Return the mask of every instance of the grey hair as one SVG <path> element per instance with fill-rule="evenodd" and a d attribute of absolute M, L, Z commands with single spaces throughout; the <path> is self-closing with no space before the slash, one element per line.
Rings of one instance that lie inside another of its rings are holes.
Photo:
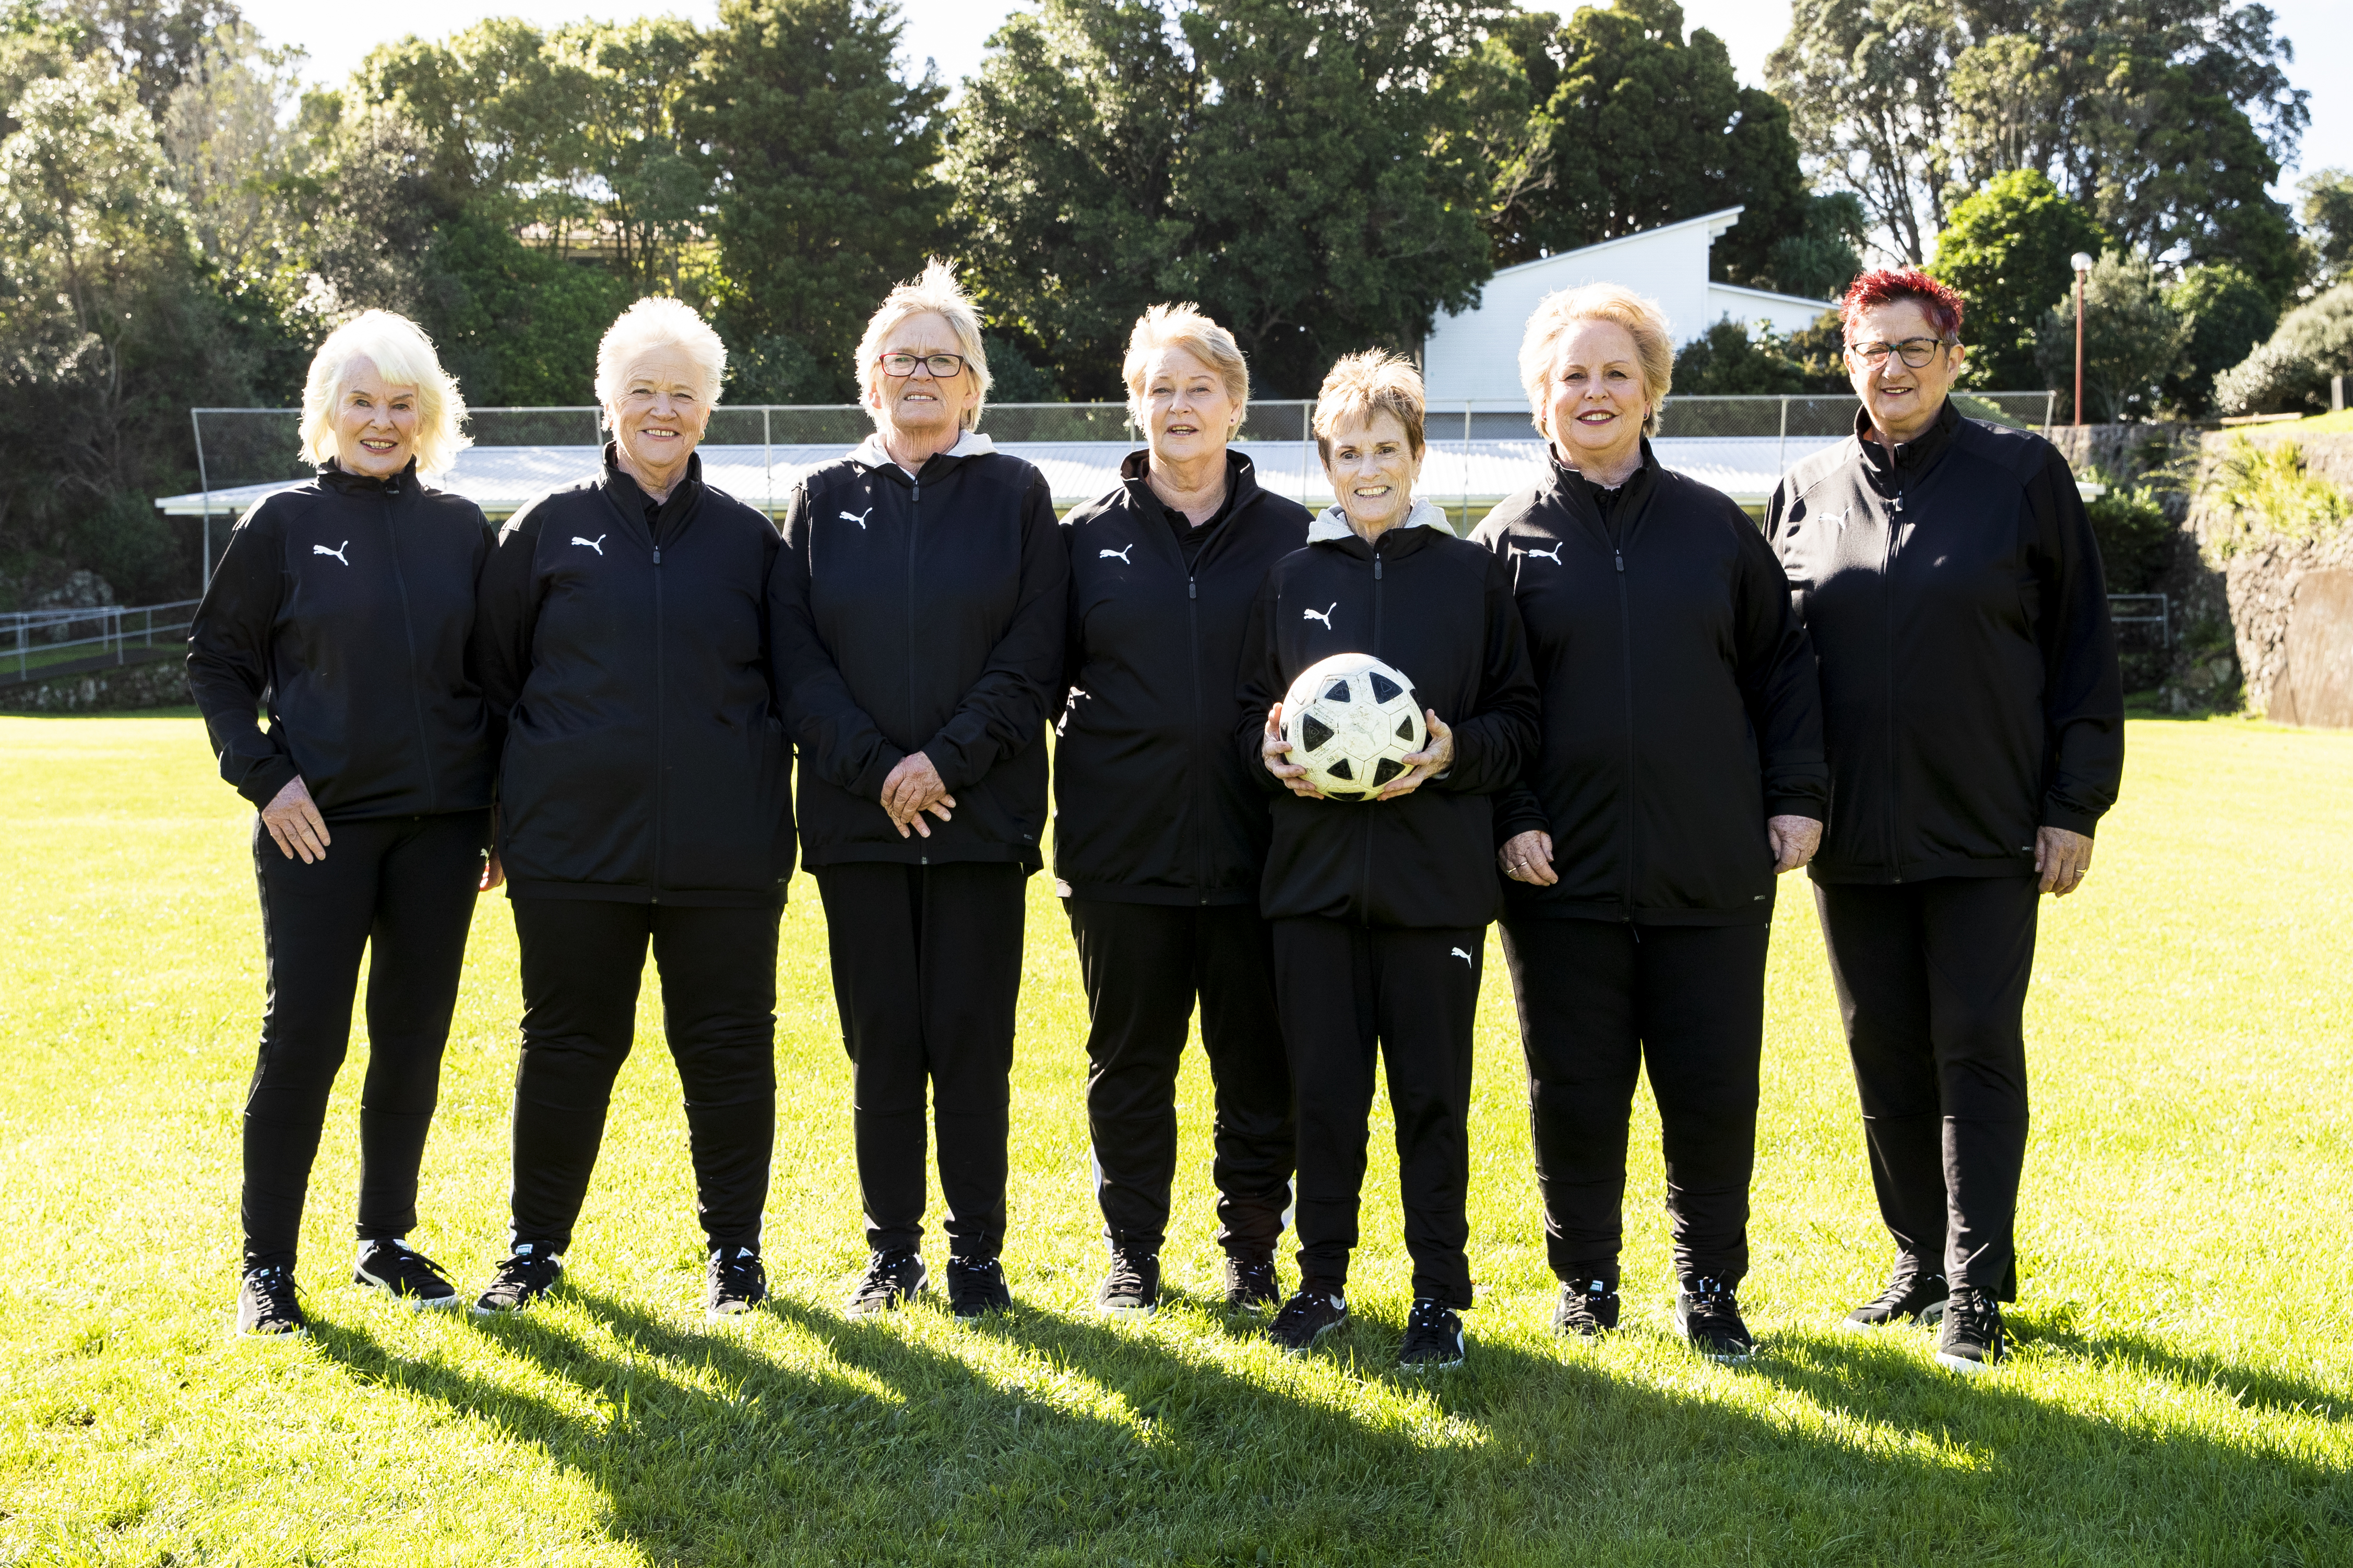
<path fill-rule="evenodd" d="M 948 321 L 978 391 L 975 405 L 964 416 L 963 428 L 976 428 L 992 381 L 987 363 L 979 312 L 958 283 L 952 264 L 936 257 L 930 258 L 919 279 L 895 285 L 869 321 L 858 350 L 857 377 L 862 401 L 872 395 L 878 372 L 877 361 L 891 333 L 909 318 L 934 312 Z"/>
<path fill-rule="evenodd" d="M 609 409 L 625 395 L 628 372 L 635 362 L 649 351 L 670 346 L 682 350 L 703 374 L 705 404 L 714 406 L 719 401 L 728 352 L 716 331 L 689 305 L 674 298 L 650 297 L 638 300 L 617 317 L 599 342 L 594 391 L 600 407 Z"/>
<path fill-rule="evenodd" d="M 415 385 L 417 395 L 417 432 L 413 445 L 419 471 L 442 474 L 472 442 L 460 427 L 468 414 L 458 383 L 444 369 L 428 337 L 418 325 L 401 314 L 369 309 L 331 332 L 316 351 L 306 377 L 300 434 L 305 460 L 322 464 L 338 455 L 332 428 L 334 413 L 355 361 L 368 359 L 389 386 Z"/>

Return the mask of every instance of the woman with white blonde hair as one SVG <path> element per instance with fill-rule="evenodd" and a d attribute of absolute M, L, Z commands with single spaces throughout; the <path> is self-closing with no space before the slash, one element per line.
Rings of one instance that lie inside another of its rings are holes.
<path fill-rule="evenodd" d="M 1306 509 L 1259 488 L 1250 458 L 1229 447 L 1248 405 L 1249 370 L 1230 333 L 1189 305 L 1155 305 L 1135 321 L 1124 363 L 1131 414 L 1145 442 L 1123 463 L 1121 486 L 1071 514 L 1064 525 L 1071 570 L 1068 693 L 1054 763 L 1056 876 L 1078 951 L 1091 1013 L 1087 1099 L 1096 1184 L 1112 1258 L 1096 1300 L 1103 1310 L 1146 1315 L 1155 1310 L 1177 1142 L 1176 1080 L 1197 998 L 1215 1089 L 1213 1173 L 1228 1305 L 1271 1306 L 1280 1300 L 1273 1251 L 1283 1227 L 1293 1167 L 1290 1080 L 1274 1005 L 1271 941 L 1256 903 L 1269 832 L 1264 803 L 1232 748 L 1203 742 L 1229 726 L 1244 626 L 1267 569 L 1306 542 Z"/>
<path fill-rule="evenodd" d="M 522 1310 L 558 1280 L 595 1164 L 614 1080 L 633 1043 L 638 990 L 649 945 L 662 990 L 667 1041 L 681 1079 L 706 1254 L 705 1310 L 714 1318 L 747 1311 L 766 1297 L 759 1245 L 774 1133 L 774 1006 L 777 932 L 792 859 L 789 758 L 770 683 L 765 587 L 778 540 L 765 515 L 705 482 L 697 450 L 722 388 L 727 352 L 716 332 L 681 300 L 638 300 L 612 324 L 598 348 L 595 386 L 611 437 L 598 474 L 532 500 L 507 523 L 483 576 L 476 649 L 499 751 L 499 843 L 519 941 L 524 1011 L 515 1099 L 510 1252 L 475 1307 L 482 1314 Z"/>
<path fill-rule="evenodd" d="M 925 1286 L 919 1247 L 925 1206 L 926 1088 L 931 1091 L 950 1253 L 946 1271 L 951 1310 L 966 1318 L 1010 1307 L 1003 1269 L 1010 1068 L 1021 965 L 1025 878 L 1040 868 L 1048 782 L 1044 721 L 1061 687 L 1067 562 L 1044 476 L 975 432 L 989 383 L 979 316 L 944 262 L 934 260 L 919 279 L 894 288 L 869 323 L 859 351 L 858 378 L 876 430 L 854 453 L 809 471 L 790 498 L 770 598 L 776 682 L 801 762 L 797 811 L 804 855 L 824 901 L 836 994 L 852 1077 L 854 1137 L 871 1257 L 849 1300 L 853 1315 L 893 1310 Z"/>
<path fill-rule="evenodd" d="M 1541 746 L 1496 811 L 1495 840 L 1505 894 L 1503 948 L 1514 989 L 1529 1076 L 1535 1152 L 1551 1264 L 1563 1284 L 1555 1331 L 1591 1336 L 1616 1328 L 1627 1129 L 1638 1072 L 1646 1066 L 1661 1114 L 1678 1283 L 1675 1325 L 1704 1356 L 1745 1362 L 1752 1345 L 1734 1292 L 1746 1273 L 1747 1201 L 1757 1102 L 1765 963 L 1776 876 L 1805 864 L 1820 839 L 1830 799 L 1813 656 L 1772 550 L 1728 496 L 1661 467 L 1648 441 L 1670 384 L 1673 340 L 1657 305 L 1613 284 L 1593 284 L 1549 296 L 1527 323 L 1520 362 L 1535 424 L 1550 444 L 1546 471 L 1493 511 L 1472 536 L 1508 568 L 1544 702 Z"/>
<path fill-rule="evenodd" d="M 437 1265 L 409 1247 L 421 1162 L 476 892 L 498 883 L 496 860 L 487 864 L 492 754 L 481 691 L 468 656 L 478 578 L 493 543 L 490 524 L 474 503 L 422 484 L 419 472 L 446 469 L 466 445 L 463 401 L 422 331 L 399 315 L 370 310 L 332 332 L 314 355 L 304 391 L 301 442 L 317 477 L 262 500 L 237 523 L 190 629 L 189 678 L 224 778 L 258 808 L 252 846 L 262 912 L 267 992 L 259 1058 L 243 1111 L 243 1272 L 237 1314 L 239 1332 L 290 1336 L 306 1328 L 293 1277 L 301 1215 L 333 1080 L 346 1053 L 360 964 L 368 956 L 368 1064 L 360 1112 L 361 1171 L 354 1281 L 411 1305 L 450 1306 L 457 1295 Z"/>

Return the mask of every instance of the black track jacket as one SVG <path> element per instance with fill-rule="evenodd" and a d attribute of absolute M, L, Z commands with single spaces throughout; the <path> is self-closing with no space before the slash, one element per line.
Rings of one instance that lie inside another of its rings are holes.
<path fill-rule="evenodd" d="M 1552 458 L 1544 479 L 1502 502 L 1472 535 L 1510 568 L 1543 701 L 1542 744 L 1522 783 L 1497 802 L 1496 842 L 1532 829 L 1551 834 L 1556 884 L 1541 888 L 1504 879 L 1505 902 L 1515 917 L 1600 919 L 1682 925 L 1758 924 L 1770 919 L 1776 880 L 1765 819 L 1781 814 L 1828 821 L 1829 786 L 1813 656 L 1774 553 L 1747 516 L 1723 492 L 1661 468 L 1645 439 L 1641 464 L 1618 499 L 1616 545 L 1585 478 Z"/>
<path fill-rule="evenodd" d="M 474 502 L 424 487 L 411 466 L 385 481 L 352 474 L 329 462 L 312 481 L 263 499 L 236 526 L 190 628 L 189 680 L 225 780 L 259 808 L 299 773 L 327 821 L 477 810 L 491 804 L 492 755 L 481 690 L 469 658 L 478 577 L 491 549 L 492 530 Z M 265 732 L 256 716 L 265 705 L 270 721 Z"/>
<path fill-rule="evenodd" d="M 1010 861 L 1037 871 L 1047 808 L 1046 717 L 1061 690 L 1068 564 L 1047 481 L 1036 468 L 969 434 L 911 478 L 871 438 L 853 455 L 812 470 L 792 494 L 770 598 L 777 686 L 800 760 L 799 816 L 806 863 Z M 907 753 L 924 752 L 956 802 L 950 822 L 926 816 L 931 837 L 900 837 L 880 803 L 883 779 Z"/>
<path fill-rule="evenodd" d="M 1247 771 L 1271 796 L 1272 839 L 1260 895 L 1264 918 L 1321 917 L 1380 927 L 1476 929 L 1494 919 L 1500 904 L 1493 829 L 1493 796 L 1514 784 L 1536 748 L 1540 708 L 1508 571 L 1493 554 L 1451 533 L 1428 502 L 1417 502 L 1412 516 L 1369 544 L 1351 532 L 1334 508 L 1315 520 L 1307 546 L 1275 563 L 1261 588 L 1245 636 L 1237 741 Z M 1302 670 L 1324 658 L 1346 652 L 1372 653 L 1408 676 L 1423 705 L 1452 727 L 1456 754 L 1447 772 L 1398 801 L 1344 802 L 1298 797 L 1265 769 L 1261 753 L 1267 713 Z"/>
<path fill-rule="evenodd" d="M 1056 875 L 1076 898 L 1171 905 L 1239 905 L 1255 902 L 1269 838 L 1268 802 L 1230 746 L 1244 629 L 1269 567 L 1304 544 L 1310 518 L 1305 507 L 1259 489 L 1250 459 L 1228 453 L 1228 504 L 1189 563 L 1145 478 L 1146 454 L 1126 459 L 1121 488 L 1072 512 L 1063 523 L 1071 570 L 1067 700 L 1054 756 Z"/>
<path fill-rule="evenodd" d="M 762 513 L 704 484 L 698 456 L 649 528 L 643 491 L 617 468 L 609 444 L 602 474 L 533 500 L 507 522 L 482 583 L 477 654 L 494 719 L 505 728 L 500 780 L 500 847 L 512 896 L 752 908 L 781 900 L 793 866 L 789 753 L 770 693 L 765 588 L 778 548 L 776 530 Z"/>
<path fill-rule="evenodd" d="M 1810 872 L 1819 881 L 1890 884 L 1940 877 L 2031 875 L 2037 827 L 2047 825 L 2089 835 L 2116 796 L 2124 759 L 2121 680 L 2096 544 L 2067 462 L 2042 437 L 1963 418 L 1948 401 L 1931 428 L 1894 455 L 1857 436 L 1795 465 L 1771 499 L 1767 523 L 1818 656 L 1834 799 L 1827 837 Z"/>

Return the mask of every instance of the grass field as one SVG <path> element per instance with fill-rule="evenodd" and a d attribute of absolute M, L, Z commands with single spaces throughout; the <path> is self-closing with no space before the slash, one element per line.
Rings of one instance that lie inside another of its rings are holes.
<path fill-rule="evenodd" d="M 1354 1327 L 1326 1354 L 1289 1362 L 1214 1304 L 1204 1079 L 1194 1052 L 1182 1089 L 1187 1140 L 1168 1263 L 1178 1303 L 1145 1323 L 1106 1323 L 1089 1310 L 1101 1258 L 1081 1108 L 1082 1006 L 1065 928 L 1042 879 L 1034 881 L 1017 1075 L 1010 1319 L 962 1328 L 935 1307 L 852 1325 L 837 1306 L 862 1258 L 840 1054 L 814 889 L 798 880 L 785 924 L 779 1057 L 786 1093 L 767 1234 L 776 1306 L 738 1328 L 705 1329 L 677 1082 L 648 1005 L 561 1299 L 517 1322 L 409 1314 L 348 1287 L 358 1042 L 315 1173 L 301 1273 L 318 1331 L 298 1345 L 232 1341 L 237 1121 L 261 994 L 247 811 L 214 777 L 198 724 L 180 718 L 0 720 L 0 1563 L 2347 1563 L 2353 1553 L 2353 1380 L 2343 1306 L 2353 1268 L 2353 1155 L 2346 1104 L 2353 1052 L 2353 739 L 2228 721 L 2133 723 L 2126 787 L 2084 892 L 2046 910 L 2029 1021 L 2037 1100 L 2010 1366 L 1971 1384 L 1936 1371 L 1922 1333 L 1857 1339 L 1831 1326 L 1886 1268 L 1810 901 L 1788 882 L 1775 936 L 1748 1316 L 1763 1345 L 1745 1372 L 1697 1363 L 1663 1329 L 1669 1280 L 1654 1120 L 1643 1096 L 1629 1202 L 1628 1332 L 1595 1345 L 1554 1341 L 1514 1029 L 1499 958 L 1490 952 L 1473 1120 L 1472 1364 L 1422 1382 L 1390 1372 L 1408 1300 L 1386 1123 L 1377 1127 Z M 517 1005 L 512 923 L 501 900 L 480 906 L 426 1173 L 422 1246 L 475 1289 L 500 1253 Z"/>

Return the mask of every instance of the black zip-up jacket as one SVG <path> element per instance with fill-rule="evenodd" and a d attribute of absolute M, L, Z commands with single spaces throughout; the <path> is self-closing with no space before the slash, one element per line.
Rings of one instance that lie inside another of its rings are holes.
<path fill-rule="evenodd" d="M 1310 543 L 1274 564 L 1261 590 L 1245 636 L 1237 742 L 1245 767 L 1271 797 L 1271 843 L 1261 884 L 1261 907 L 1265 918 L 1320 917 L 1388 928 L 1477 928 L 1494 919 L 1500 904 L 1493 826 L 1493 797 L 1514 783 L 1536 749 L 1540 708 L 1508 571 L 1495 555 L 1449 532 L 1427 502 L 1417 502 L 1412 518 L 1366 544 L 1329 510 L 1312 525 Z M 1446 772 L 1399 800 L 1349 802 L 1297 797 L 1264 767 L 1261 752 L 1267 714 L 1307 666 L 1339 653 L 1370 653 L 1398 669 L 1454 734 L 1454 756 Z"/>
<path fill-rule="evenodd" d="M 1554 458 L 1543 480 L 1501 503 L 1472 535 L 1510 568 L 1543 701 L 1543 740 L 1530 770 L 1497 804 L 1496 842 L 1533 829 L 1551 834 L 1556 884 L 1542 888 L 1505 879 L 1505 903 L 1516 917 L 1599 919 L 1687 925 L 1760 923 L 1770 919 L 1776 880 L 1766 818 L 1784 814 L 1828 821 L 1829 786 L 1813 656 L 1774 553 L 1748 517 L 1724 493 L 1661 468 L 1645 439 L 1641 465 L 1620 489 L 1607 521 L 1592 485 Z"/>
<path fill-rule="evenodd" d="M 235 528 L 191 626 L 188 675 L 224 779 L 260 808 L 299 773 L 322 817 L 330 821 L 477 810 L 491 804 L 492 753 L 481 689 L 469 658 L 478 578 L 491 550 L 492 529 L 473 501 L 424 487 L 411 466 L 385 481 L 352 474 L 329 462 L 313 480 L 260 500 Z M 256 715 L 266 706 L 269 721 L 265 731 Z"/>
<path fill-rule="evenodd" d="M 1818 656 L 1834 799 L 1828 836 L 1810 872 L 1820 881 L 1887 884 L 1942 877 L 2031 875 L 2039 826 L 2090 834 L 2116 796 L 2124 759 L 2121 680 L 2096 544 L 2067 462 L 2042 437 L 1964 419 L 1948 401 L 1931 428 L 1893 454 L 1858 435 L 1795 466 L 1771 499 L 1767 523 Z"/>
<path fill-rule="evenodd" d="M 778 546 L 776 529 L 761 512 L 703 483 L 699 456 L 649 521 L 645 492 L 617 467 L 608 444 L 602 474 L 537 498 L 509 520 L 483 580 L 477 635 L 478 661 L 502 742 L 498 840 L 512 897 L 751 908 L 780 900 L 794 864 L 788 749 L 771 694 L 765 591 Z"/>
<path fill-rule="evenodd" d="M 878 440 L 809 473 L 791 496 L 771 598 L 776 678 L 791 736 L 800 753 L 799 816 L 806 863 L 1008 861 L 1039 870 L 1049 787 L 1045 719 L 1061 690 L 1068 563 L 1046 480 L 1036 468 L 968 434 L 953 452 L 933 456 L 913 477 L 886 458 Z M 956 802 L 949 822 L 926 815 L 930 836 L 900 837 L 880 803 L 883 781 L 902 757 L 923 751 Z"/>
<path fill-rule="evenodd" d="M 1115 901 L 1191 905 L 1239 905 L 1255 902 L 1270 836 L 1267 801 L 1230 746 L 1244 630 L 1270 566 L 1303 545 L 1310 520 L 1305 507 L 1259 489 L 1250 459 L 1228 453 L 1226 503 L 1188 557 L 1145 479 L 1147 455 L 1139 451 L 1125 460 L 1121 488 L 1072 512 L 1062 524 L 1070 559 L 1068 696 L 1054 752 L 1055 872 L 1074 897 Z"/>

